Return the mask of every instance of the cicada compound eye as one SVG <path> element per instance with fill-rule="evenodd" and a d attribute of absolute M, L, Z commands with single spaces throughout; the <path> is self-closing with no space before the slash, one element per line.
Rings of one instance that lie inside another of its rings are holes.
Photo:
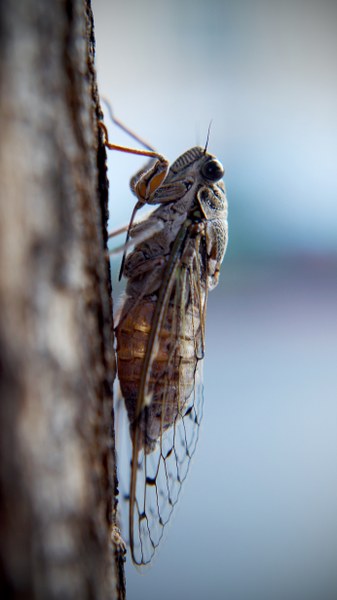
<path fill-rule="evenodd" d="M 206 179 L 210 181 L 215 182 L 219 181 L 224 175 L 224 169 L 222 165 L 218 160 L 214 158 L 210 158 L 202 165 L 201 169 L 201 173 Z"/>

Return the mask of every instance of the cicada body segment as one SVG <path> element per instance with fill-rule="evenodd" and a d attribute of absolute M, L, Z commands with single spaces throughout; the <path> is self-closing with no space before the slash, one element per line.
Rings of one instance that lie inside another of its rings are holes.
<path fill-rule="evenodd" d="M 169 305 L 164 321 L 157 336 L 157 347 L 147 382 L 147 396 L 144 400 L 145 407 L 137 415 L 137 400 L 143 372 L 142 372 L 154 314 L 156 306 L 154 300 L 147 299 L 128 310 L 128 302 L 125 307 L 126 315 L 117 331 L 118 370 L 122 394 L 125 399 L 131 430 L 137 427 L 141 430 L 137 437 L 139 448 L 143 448 L 147 454 L 153 450 L 160 436 L 172 425 L 193 391 L 195 378 L 196 357 L 193 337 L 183 336 L 174 319 L 180 318 L 173 305 Z M 185 319 L 185 324 L 188 319 L 192 320 L 192 307 L 189 307 Z M 194 317 L 197 322 L 200 316 L 195 313 Z"/>
<path fill-rule="evenodd" d="M 197 442 L 202 412 L 202 388 L 201 375 L 205 344 L 205 322 L 208 291 L 217 285 L 220 267 L 227 244 L 227 204 L 223 180 L 223 168 L 217 159 L 202 148 L 196 147 L 186 152 L 176 160 L 158 186 L 151 185 L 150 171 L 145 169 L 139 177 L 133 180 L 133 191 L 142 190 L 141 203 L 147 202 L 158 206 L 146 219 L 130 227 L 129 235 L 135 247 L 127 253 L 122 271 L 127 280 L 125 296 L 116 330 L 119 380 L 129 419 L 132 449 L 129 502 L 129 533 L 132 558 L 138 565 L 150 562 L 179 496 Z M 156 169 L 152 161 L 150 168 L 155 175 Z M 148 196 L 144 195 L 145 186 L 149 191 Z"/>

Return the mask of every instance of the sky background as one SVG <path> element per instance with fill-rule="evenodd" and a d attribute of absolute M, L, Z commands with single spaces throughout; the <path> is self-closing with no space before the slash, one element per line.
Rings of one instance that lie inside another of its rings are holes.
<path fill-rule="evenodd" d="M 197 452 L 169 531 L 152 567 L 141 574 L 129 563 L 127 567 L 128 600 L 179 598 L 242 600 L 331 600 L 337 598 L 337 315 L 337 5 L 333 1 L 197 0 L 127 0 L 121 1 L 93 0 L 96 37 L 99 92 L 110 101 L 117 116 L 172 161 L 186 149 L 205 141 L 209 121 L 213 119 L 209 149 L 223 162 L 229 205 L 230 240 L 218 288 L 210 294 L 207 321 L 204 418 Z M 109 161 L 111 229 L 127 223 L 135 200 L 127 187 L 131 176 L 143 163 L 138 158 L 110 152 Z M 113 141 L 127 145 L 135 144 L 105 118 Z"/>

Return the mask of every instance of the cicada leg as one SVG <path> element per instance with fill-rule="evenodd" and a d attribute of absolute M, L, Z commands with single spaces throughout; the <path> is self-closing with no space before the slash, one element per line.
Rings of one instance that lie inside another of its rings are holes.
<path fill-rule="evenodd" d="M 117 236 L 121 234 L 126 232 L 128 229 L 128 225 L 123 225 L 125 226 L 121 227 L 120 228 L 108 233 L 108 237 L 109 239 Z"/>
<path fill-rule="evenodd" d="M 128 135 L 137 141 L 142 146 L 148 150 L 155 152 L 155 149 L 147 142 L 137 134 L 128 127 L 121 121 L 117 118 L 115 116 L 110 103 L 106 98 L 101 98 L 107 107 L 110 119 L 117 126 L 121 129 Z"/>
<path fill-rule="evenodd" d="M 120 280 L 122 276 L 125 262 L 126 250 L 129 240 L 131 228 L 137 211 L 146 204 L 151 204 L 151 201 L 156 191 L 162 184 L 165 179 L 169 169 L 169 162 L 160 154 L 152 150 L 143 150 L 121 146 L 116 144 L 109 143 L 107 128 L 103 122 L 99 122 L 99 125 L 103 131 L 104 135 L 104 140 L 106 147 L 110 149 L 137 155 L 145 156 L 151 159 L 155 159 L 153 163 L 151 162 L 149 168 L 144 171 L 141 171 L 139 176 L 132 180 L 132 188 L 138 200 L 133 210 L 127 232 L 124 251 L 119 276 Z"/>
<path fill-rule="evenodd" d="M 154 150 L 144 150 L 113 144 L 109 142 L 108 133 L 107 129 L 104 123 L 100 121 L 99 125 L 103 131 L 104 135 L 104 141 L 107 148 L 114 150 L 137 155 L 149 157 L 151 159 L 155 159 L 154 163 L 145 170 L 141 170 L 132 180 L 132 188 L 138 199 L 136 207 L 137 210 L 145 204 L 151 203 L 151 199 L 156 191 L 162 184 L 167 174 L 169 168 L 169 164 L 168 160 Z"/>

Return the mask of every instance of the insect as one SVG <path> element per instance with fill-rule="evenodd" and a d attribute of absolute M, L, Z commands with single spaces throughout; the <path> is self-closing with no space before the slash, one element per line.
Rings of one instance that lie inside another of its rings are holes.
<path fill-rule="evenodd" d="M 164 529 L 178 500 L 198 438 L 203 405 L 202 366 L 205 349 L 205 323 L 208 292 L 218 284 L 220 266 L 226 250 L 228 236 L 226 195 L 223 181 L 224 169 L 218 159 L 207 151 L 208 135 L 205 148 L 197 146 L 186 151 L 170 166 L 167 160 L 149 147 L 145 151 L 119 147 L 109 143 L 106 129 L 103 124 L 107 147 L 150 157 L 149 163 L 131 179 L 131 188 L 137 199 L 130 221 L 120 275 L 127 279 L 126 290 L 116 330 L 119 381 L 128 416 L 132 447 L 132 456 L 130 464 L 129 511 L 128 521 L 130 550 L 133 561 L 140 565 L 149 563 L 163 535 Z M 144 219 L 134 223 L 136 211 L 145 205 L 155 206 L 154 210 Z"/>

